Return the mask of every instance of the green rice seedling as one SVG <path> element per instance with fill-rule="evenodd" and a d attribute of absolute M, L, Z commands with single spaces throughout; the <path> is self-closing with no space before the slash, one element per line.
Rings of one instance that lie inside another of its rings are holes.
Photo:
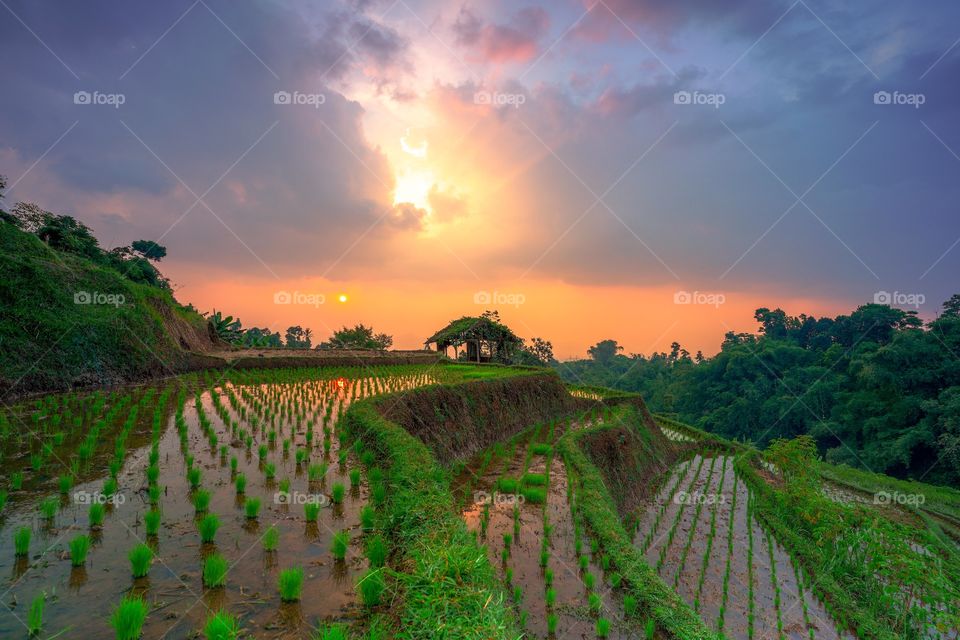
<path fill-rule="evenodd" d="M 297 448 L 295 455 L 295 460 L 297 465 L 301 465 L 307 460 L 308 454 L 307 450 L 303 448 Z"/>
<path fill-rule="evenodd" d="M 361 474 L 360 470 L 355 468 L 350 470 L 349 475 L 350 483 L 351 487 L 356 487 L 360 486 Z"/>
<path fill-rule="evenodd" d="M 548 566 L 550 555 L 549 551 L 543 550 L 540 555 L 540 567 L 544 567 Z"/>
<path fill-rule="evenodd" d="M 42 628 L 42 621 L 46 596 L 44 592 L 34 598 L 29 609 L 27 619 L 28 633 L 30 637 L 39 635 Z"/>
<path fill-rule="evenodd" d="M 1 514 L 7 502 L 8 496 L 8 492 L 4 490 L 0 490 L 0 512 Z"/>
<path fill-rule="evenodd" d="M 132 548 L 128 555 L 133 577 L 138 578 L 144 577 L 148 574 L 153 558 L 153 552 L 150 547 L 145 544 L 138 544 Z"/>
<path fill-rule="evenodd" d="M 556 590 L 552 588 L 548 588 L 545 593 L 545 603 L 548 608 L 552 608 L 556 601 Z"/>
<path fill-rule="evenodd" d="M 615 589 L 619 588 L 622 581 L 622 578 L 620 574 L 616 572 L 609 573 L 609 581 L 611 586 Z"/>
<path fill-rule="evenodd" d="M 602 608 L 602 598 L 596 593 L 594 592 L 589 594 L 588 599 L 588 606 L 590 610 L 593 615 L 598 615 Z"/>
<path fill-rule="evenodd" d="M 386 543 L 380 535 L 372 537 L 367 543 L 366 548 L 366 553 L 371 567 L 381 567 L 385 565 L 388 552 Z"/>
<path fill-rule="evenodd" d="M 221 554 L 212 554 L 204 560 L 202 573 L 204 585 L 212 588 L 225 586 L 226 582 L 226 576 L 228 569 L 228 562 Z"/>
<path fill-rule="evenodd" d="M 497 488 L 500 492 L 510 494 L 516 494 L 519 487 L 519 483 L 515 478 L 501 477 L 497 483 Z"/>
<path fill-rule="evenodd" d="M 365 451 L 360 457 L 362 464 L 367 467 L 371 467 L 375 462 L 375 454 L 371 451 Z"/>
<path fill-rule="evenodd" d="M 366 532 L 373 531 L 375 524 L 375 511 L 370 505 L 364 505 L 360 513 L 360 517 L 362 529 Z"/>
<path fill-rule="evenodd" d="M 345 493 L 345 486 L 341 483 L 334 483 L 331 490 L 331 499 L 334 504 L 342 504 Z"/>
<path fill-rule="evenodd" d="M 291 483 L 290 478 L 286 477 L 279 481 L 279 485 L 278 485 L 280 493 L 289 493 Z"/>
<path fill-rule="evenodd" d="M 154 484 L 149 486 L 148 491 L 148 495 L 150 504 L 156 506 L 159 502 L 161 492 L 161 488 L 158 484 Z"/>
<path fill-rule="evenodd" d="M 31 528 L 24 526 L 16 530 L 14 534 L 14 538 L 15 556 L 20 557 L 26 557 L 29 553 L 29 549 L 31 534 Z"/>
<path fill-rule="evenodd" d="M 509 533 L 503 533 L 503 543 L 505 549 L 509 549 L 512 544 L 513 536 Z"/>
<path fill-rule="evenodd" d="M 546 491 L 544 488 L 532 487 L 525 487 L 520 491 L 526 502 L 532 504 L 543 504 L 546 500 Z"/>
<path fill-rule="evenodd" d="M 546 475 L 537 473 L 527 473 L 522 478 L 522 483 L 527 486 L 532 486 L 541 487 L 546 486 L 547 482 Z"/>
<path fill-rule="evenodd" d="M 311 482 L 316 482 L 322 480 L 325 476 L 329 467 L 326 463 L 310 464 L 308 470 L 308 480 Z"/>
<path fill-rule="evenodd" d="M 77 567 L 82 566 L 85 564 L 90 546 L 90 538 L 86 535 L 78 535 L 69 542 L 71 562 L 72 566 Z"/>
<path fill-rule="evenodd" d="M 596 633 L 598 638 L 606 638 L 609 636 L 611 624 L 609 620 L 601 617 L 597 619 L 596 626 Z"/>
<path fill-rule="evenodd" d="M 105 509 L 104 505 L 96 502 L 90 505 L 88 512 L 88 517 L 90 528 L 100 528 L 104 522 Z"/>
<path fill-rule="evenodd" d="M 295 602 L 300 601 L 304 577 L 304 570 L 300 567 L 286 569 L 281 571 L 278 578 L 278 587 L 282 601 L 287 602 Z"/>
<path fill-rule="evenodd" d="M 216 533 L 220 526 L 220 521 L 218 517 L 215 513 L 209 513 L 200 521 L 199 529 L 202 542 L 206 544 L 213 543 L 215 538 Z"/>
<path fill-rule="evenodd" d="M 589 566 L 589 558 L 585 555 L 581 555 L 578 560 L 579 564 L 579 568 L 583 571 L 587 570 Z"/>
<path fill-rule="evenodd" d="M 345 530 L 333 534 L 332 545 L 331 550 L 333 555 L 336 560 L 341 561 L 345 559 L 347 551 L 349 547 L 349 532 Z"/>
<path fill-rule="evenodd" d="M 547 628 L 549 636 L 555 636 L 558 624 L 558 617 L 555 613 L 550 613 L 547 617 Z"/>
<path fill-rule="evenodd" d="M 513 574 L 514 576 L 513 569 L 509 567 L 505 569 L 505 581 L 508 585 L 513 583 L 513 579 Z"/>
<path fill-rule="evenodd" d="M 144 514 L 144 519 L 146 535 L 150 537 L 154 537 L 158 535 L 160 522 L 161 522 L 161 515 L 159 511 L 155 509 L 151 509 Z"/>
<path fill-rule="evenodd" d="M 110 624 L 114 628 L 116 640 L 137 640 L 141 637 L 142 628 L 148 612 L 148 608 L 145 602 L 139 597 L 128 595 L 123 598 L 118 606 L 111 615 Z"/>
<path fill-rule="evenodd" d="M 545 456 L 549 455 L 552 451 L 552 445 L 545 443 L 536 443 L 531 446 L 531 450 L 533 454 Z"/>
<path fill-rule="evenodd" d="M 208 510 L 211 498 L 211 495 L 209 491 L 203 489 L 199 489 L 194 493 L 193 502 L 196 513 L 204 513 Z"/>
<path fill-rule="evenodd" d="M 314 636 L 314 640 L 348 640 L 348 637 L 346 629 L 343 625 L 336 624 L 321 627 Z"/>
<path fill-rule="evenodd" d="M 645 625 L 645 636 L 646 640 L 654 640 L 656 632 L 656 627 L 654 619 L 648 619 Z"/>
<path fill-rule="evenodd" d="M 313 502 L 308 502 L 304 504 L 304 508 L 305 520 L 309 522 L 316 522 L 319 515 L 320 507 L 319 503 Z"/>
<path fill-rule="evenodd" d="M 263 551 L 272 552 L 277 550 L 279 543 L 279 531 L 275 526 L 271 525 L 265 532 L 262 538 Z"/>
<path fill-rule="evenodd" d="M 383 571 L 383 569 L 370 569 L 358 582 L 357 586 L 360 593 L 363 604 L 368 607 L 375 607 L 379 605 L 386 587 Z"/>
<path fill-rule="evenodd" d="M 248 498 L 245 503 L 245 515 L 247 519 L 254 520 L 258 518 L 261 505 L 261 500 L 258 498 Z"/>
<path fill-rule="evenodd" d="M 41 502 L 40 507 L 40 512 L 43 518 L 47 520 L 52 520 L 56 515 L 59 509 L 59 501 L 54 497 L 48 497 Z"/>
<path fill-rule="evenodd" d="M 221 445 L 219 448 L 219 454 L 221 458 L 222 459 L 226 459 L 227 453 L 228 453 L 228 449 L 227 445 Z"/>
<path fill-rule="evenodd" d="M 235 617 L 224 611 L 219 611 L 209 617 L 204 627 L 204 634 L 205 640 L 236 640 L 240 637 L 241 629 L 240 623 Z"/>
<path fill-rule="evenodd" d="M 156 484 L 159 478 L 160 472 L 159 466 L 155 465 L 148 466 L 146 474 L 149 486 L 150 485 Z"/>
<path fill-rule="evenodd" d="M 522 587 L 518 585 L 514 586 L 513 593 L 514 601 L 519 605 L 522 601 L 523 596 L 523 592 Z"/>
<path fill-rule="evenodd" d="M 196 489 L 200 486 L 202 475 L 201 469 L 198 467 L 192 467 L 188 470 L 187 477 L 188 481 L 192 489 Z"/>
<path fill-rule="evenodd" d="M 230 466 L 231 472 L 236 472 L 238 468 L 238 458 L 235 456 L 231 456 L 230 461 Z"/>
<path fill-rule="evenodd" d="M 625 617 L 629 618 L 635 616 L 637 612 L 637 601 L 635 597 L 629 594 L 624 596 L 623 601 L 623 605 L 624 609 Z"/>
<path fill-rule="evenodd" d="M 42 453 L 30 453 L 30 459 L 31 469 L 36 472 L 41 471 L 44 462 Z"/>
<path fill-rule="evenodd" d="M 554 574 L 553 570 L 548 568 L 544 573 L 544 581 L 546 586 L 549 587 L 553 584 L 554 580 Z"/>
<path fill-rule="evenodd" d="M 19 491 L 22 487 L 24 475 L 22 471 L 19 471 L 12 473 L 10 481 L 11 489 L 15 491 Z"/>
<path fill-rule="evenodd" d="M 291 442 L 289 438 L 285 438 L 283 441 L 282 445 L 283 451 L 284 456 L 288 456 L 291 445 Z"/>
<path fill-rule="evenodd" d="M 587 589 L 592 591 L 594 587 L 596 582 L 596 578 L 594 574 L 588 571 L 584 576 L 583 582 Z"/>
<path fill-rule="evenodd" d="M 185 460 L 188 470 L 193 468 L 195 458 L 192 454 L 188 454 Z"/>
<path fill-rule="evenodd" d="M 67 495 L 70 491 L 73 485 L 73 478 L 68 475 L 63 475 L 58 478 L 58 483 L 59 491 L 61 495 Z"/>
<path fill-rule="evenodd" d="M 241 473 L 236 476 L 235 481 L 235 489 L 237 495 L 244 495 L 247 483 L 247 480 L 245 475 Z"/>
<path fill-rule="evenodd" d="M 276 464 L 272 462 L 267 462 L 264 468 L 264 474 L 267 480 L 273 480 L 276 475 Z"/>
<path fill-rule="evenodd" d="M 110 477 L 105 480 L 103 487 L 102 492 L 105 496 L 112 496 L 116 493 L 118 489 L 118 485 L 116 477 Z"/>
<path fill-rule="evenodd" d="M 379 483 L 371 485 L 371 500 L 376 505 L 382 505 L 386 502 L 387 490 L 386 484 L 383 482 L 379 482 Z"/>
<path fill-rule="evenodd" d="M 264 461 L 266 459 L 268 452 L 268 448 L 266 444 L 261 444 L 258 448 L 258 457 L 260 461 Z"/>

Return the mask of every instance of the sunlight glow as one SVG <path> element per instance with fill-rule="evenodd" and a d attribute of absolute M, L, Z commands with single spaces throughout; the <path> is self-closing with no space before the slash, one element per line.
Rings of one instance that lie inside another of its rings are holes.
<path fill-rule="evenodd" d="M 429 202 L 429 194 L 435 183 L 433 172 L 426 170 L 414 170 L 408 169 L 396 176 L 396 185 L 394 195 L 394 205 L 402 203 L 409 203 L 428 212 L 432 212 Z"/>

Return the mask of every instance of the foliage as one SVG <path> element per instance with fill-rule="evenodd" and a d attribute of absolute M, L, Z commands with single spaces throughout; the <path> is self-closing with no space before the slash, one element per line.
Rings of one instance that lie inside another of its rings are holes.
<path fill-rule="evenodd" d="M 375 334 L 373 327 L 367 327 L 361 323 L 352 328 L 344 327 L 334 332 L 329 341 L 321 343 L 318 348 L 323 349 L 350 349 L 387 350 L 393 345 L 393 337 L 383 333 Z"/>

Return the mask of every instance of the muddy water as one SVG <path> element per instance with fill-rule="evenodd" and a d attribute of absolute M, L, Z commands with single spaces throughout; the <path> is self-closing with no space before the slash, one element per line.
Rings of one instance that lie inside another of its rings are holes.
<path fill-rule="evenodd" d="M 474 485 L 478 491 L 492 495 L 497 479 L 503 475 L 518 478 L 524 473 L 548 474 L 547 499 L 544 506 L 523 502 L 518 505 L 520 526 L 518 537 L 513 514 L 514 502 L 511 496 L 501 496 L 489 505 L 489 518 L 487 531 L 481 542 L 487 545 L 489 558 L 504 578 L 508 567 L 513 573 L 513 580 L 508 590 L 518 586 L 523 590 L 518 608 L 526 614 L 526 631 L 531 638 L 596 638 L 595 619 L 588 611 L 588 591 L 583 581 L 584 572 L 580 570 L 575 545 L 576 529 L 568 498 L 568 480 L 565 466 L 561 460 L 538 455 L 527 456 L 527 442 L 520 442 L 513 455 L 498 465 L 493 465 L 483 477 L 474 479 Z M 591 556 L 589 536 L 583 530 L 581 535 L 582 553 L 589 558 L 588 571 L 596 577 L 595 591 L 602 600 L 601 615 L 612 622 L 609 638 L 624 639 L 641 637 L 636 631 L 624 624 L 621 598 L 606 582 L 599 559 Z M 540 564 L 545 515 L 551 528 L 547 568 L 553 572 L 553 588 L 556 593 L 556 602 L 551 609 L 545 603 L 545 570 Z M 463 516 L 469 527 L 480 535 L 480 522 L 484 507 L 481 502 L 474 500 L 464 509 Z M 505 533 L 515 537 L 506 564 L 502 560 Z M 551 613 L 557 617 L 556 636 L 548 636 L 548 617 Z M 570 428 L 583 428 L 579 423 Z M 547 440 L 544 433 L 539 441 Z"/>
<path fill-rule="evenodd" d="M 157 537 L 147 538 L 142 520 L 147 509 L 145 472 L 150 441 L 152 410 L 141 411 L 138 424 L 127 440 L 128 454 L 117 479 L 120 489 L 100 531 L 90 531 L 87 505 L 68 500 L 49 526 L 37 521 L 36 503 L 49 492 L 49 487 L 9 503 L 0 524 L 0 575 L 7 581 L 0 592 L 6 608 L 0 608 L 0 637 L 24 637 L 27 611 L 35 595 L 47 593 L 43 622 L 43 638 L 60 632 L 59 638 L 113 638 L 108 615 L 127 591 L 142 595 L 150 606 L 143 638 L 193 638 L 211 612 L 224 608 L 241 619 L 245 630 L 259 637 L 308 638 L 319 620 L 351 619 L 358 612 L 353 584 L 366 567 L 358 513 L 367 500 L 366 483 L 350 490 L 349 470 L 358 464 L 351 455 L 340 466 L 338 440 L 333 434 L 329 453 L 324 455 L 322 430 L 327 407 L 332 405 L 331 429 L 339 408 L 359 392 L 356 381 L 344 381 L 343 389 L 324 380 L 282 386 L 233 388 L 240 404 L 232 409 L 225 388 L 218 394 L 230 421 L 236 421 L 255 438 L 250 451 L 230 435 L 230 428 L 217 413 L 209 393 L 202 394 L 202 408 L 222 444 L 229 446 L 225 456 L 210 447 L 189 394 L 183 412 L 188 434 L 188 450 L 202 473 L 202 487 L 211 493 L 210 511 L 222 521 L 213 545 L 200 544 L 190 487 L 186 479 L 187 465 L 172 415 L 167 420 L 159 441 L 162 526 Z M 307 408 L 299 430 L 289 409 L 274 416 L 278 436 L 274 445 L 250 424 L 258 412 L 250 402 L 241 398 L 241 391 L 267 405 L 268 396 Z M 305 575 L 302 601 L 294 604 L 281 604 L 275 581 L 281 569 L 302 565 Z M 201 577 L 202 559 L 214 552 L 222 554 L 230 565 L 225 588 L 205 589 Z M 245 517 L 243 498 L 237 498 L 229 459 L 234 456 L 247 479 L 246 498 L 261 499 L 260 517 L 253 522 Z M 142 541 L 153 547 L 156 556 L 147 578 L 131 578 L 127 552 Z M 66 551 L 69 539 L 89 531 L 94 539 L 85 568 L 72 568 Z M 11 535 L 23 524 L 33 529 L 29 562 L 15 561 Z M 329 548 L 334 531 L 348 530 L 352 541 L 345 562 L 335 561 Z M 305 446 L 306 419 L 315 419 L 313 446 L 308 463 L 296 465 L 296 446 Z M 311 494 L 325 504 L 316 523 L 306 523 L 302 501 Z M 271 524 L 278 528 L 280 543 L 277 552 L 264 552 L 260 539 Z M 325 461 L 330 466 L 323 483 L 308 483 L 306 465 Z M 257 452 L 260 443 L 269 446 L 267 460 L 276 465 L 276 480 L 267 480 Z M 100 492 L 106 471 L 74 487 L 73 492 Z M 342 506 L 330 506 L 329 496 L 333 483 L 342 483 L 348 488 Z M 279 497 L 279 480 L 290 479 L 290 498 Z M 421 383 L 413 379 L 393 382 L 392 388 Z M 282 439 L 293 440 L 288 454 L 283 454 Z M 93 468 L 106 469 L 102 460 Z"/>
<path fill-rule="evenodd" d="M 694 607 L 699 600 L 699 613 L 710 628 L 717 629 L 720 623 L 720 610 L 724 610 L 723 633 L 733 639 L 778 640 L 782 639 L 799 640 L 810 638 L 810 628 L 816 639 L 834 640 L 840 637 L 821 605 L 807 587 L 802 590 L 788 552 L 771 537 L 773 563 L 766 533 L 755 519 L 748 517 L 748 489 L 733 472 L 733 459 L 720 456 L 715 459 L 693 460 L 677 466 L 655 502 L 641 516 L 635 542 L 640 549 L 656 520 L 656 515 L 678 477 L 682 479 L 671 503 L 667 504 L 646 554 L 647 561 L 654 567 L 663 558 L 659 573 L 669 585 L 676 583 L 677 592 Z M 707 555 L 711 517 L 715 523 L 714 539 Z M 723 585 L 728 565 L 730 569 L 726 599 Z M 677 523 L 672 542 L 668 545 L 670 527 Z M 753 620 L 751 625 L 751 574 L 753 587 Z M 698 499 L 704 501 L 698 516 L 695 511 Z M 694 499 L 682 500 L 685 494 L 693 495 Z M 701 573 L 705 578 L 699 586 Z"/>

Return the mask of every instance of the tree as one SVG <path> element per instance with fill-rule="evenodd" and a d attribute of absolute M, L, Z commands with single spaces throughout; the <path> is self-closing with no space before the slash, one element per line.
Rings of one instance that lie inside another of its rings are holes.
<path fill-rule="evenodd" d="M 623 347 L 619 345 L 616 340 L 608 339 L 599 342 L 588 349 L 588 354 L 596 361 L 602 364 L 608 364 L 618 354 L 623 351 Z"/>
<path fill-rule="evenodd" d="M 960 294 L 955 294 L 943 304 L 943 316 L 960 317 Z"/>
<path fill-rule="evenodd" d="M 304 330 L 301 326 L 298 325 L 289 327 L 286 331 L 285 338 L 287 348 L 306 349 L 311 348 L 311 342 L 310 338 L 307 334 L 308 330 Z"/>
<path fill-rule="evenodd" d="M 224 316 L 218 311 L 214 310 L 208 317 L 204 314 L 207 318 L 214 331 L 220 339 L 230 343 L 235 343 L 239 341 L 242 334 L 241 321 L 230 316 Z"/>
<path fill-rule="evenodd" d="M 374 329 L 361 323 L 352 328 L 345 327 L 334 332 L 329 341 L 321 344 L 318 348 L 341 349 L 362 349 L 385 350 L 392 346 L 393 341 L 392 337 L 384 333 L 374 334 Z"/>
<path fill-rule="evenodd" d="M 131 251 L 146 259 L 158 262 L 168 254 L 166 248 L 153 241 L 143 240 L 136 240 L 131 245 Z"/>
<path fill-rule="evenodd" d="M 540 364 L 548 365 L 556 362 L 553 351 L 552 343 L 537 337 L 533 337 L 530 346 L 525 346 L 524 350 L 535 358 Z"/>

